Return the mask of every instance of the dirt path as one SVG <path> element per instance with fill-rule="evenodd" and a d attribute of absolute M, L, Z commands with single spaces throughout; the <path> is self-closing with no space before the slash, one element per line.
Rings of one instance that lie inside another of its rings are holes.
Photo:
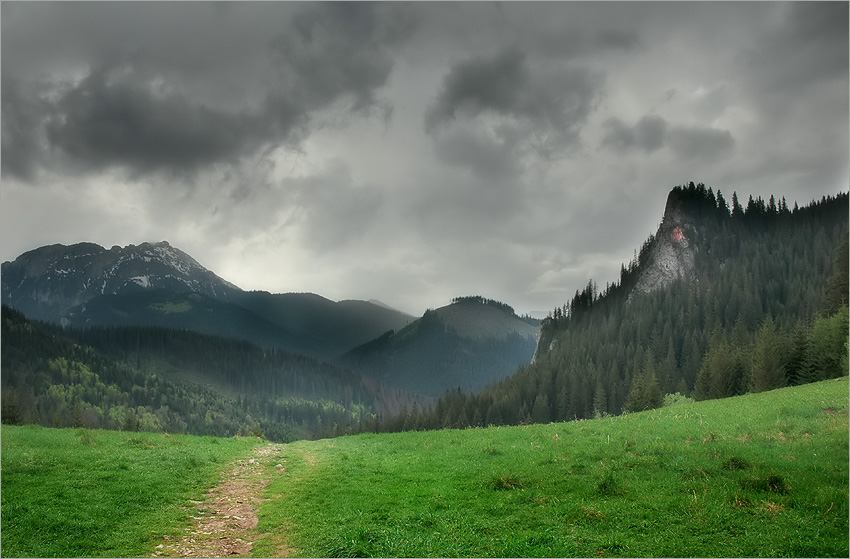
<path fill-rule="evenodd" d="M 165 542 L 157 546 L 153 557 L 247 557 L 251 555 L 254 540 L 265 535 L 257 533 L 257 506 L 264 500 L 260 497 L 269 480 L 264 475 L 263 461 L 281 452 L 282 444 L 269 444 L 256 449 L 251 458 L 239 461 L 225 473 L 220 483 L 209 492 L 203 501 L 193 501 L 197 510 L 192 517 L 196 522 L 178 539 L 165 537 Z"/>

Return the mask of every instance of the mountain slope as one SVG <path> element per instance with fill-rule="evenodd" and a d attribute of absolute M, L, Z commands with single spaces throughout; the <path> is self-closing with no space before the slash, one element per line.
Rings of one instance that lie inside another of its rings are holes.
<path fill-rule="evenodd" d="M 226 302 L 239 288 L 215 275 L 185 253 L 163 241 L 155 244 L 145 243 L 123 247 L 115 246 L 108 250 L 94 243 L 81 243 L 69 246 L 57 244 L 43 247 L 24 253 L 14 261 L 2 263 L 2 301 L 20 310 L 32 318 L 59 323 L 70 308 L 84 303 L 96 297 L 146 289 L 161 289 L 179 293 L 193 292 Z"/>
<path fill-rule="evenodd" d="M 92 243 L 46 246 L 20 255 L 15 261 L 2 263 L 2 302 L 35 319 L 79 327 L 91 326 L 142 325 L 182 328 L 244 340 L 267 347 L 275 347 L 329 360 L 385 332 L 405 326 L 414 318 L 380 304 L 361 301 L 332 301 L 311 293 L 272 294 L 265 292 L 245 292 L 206 269 L 188 255 L 165 242 L 107 249 Z"/>
<path fill-rule="evenodd" d="M 380 335 L 388 330 L 401 328 L 410 323 L 414 318 L 401 312 L 368 302 L 351 300 L 336 302 L 312 293 L 296 293 L 276 294 L 260 291 L 239 293 L 235 298 L 237 304 L 269 323 L 288 332 L 301 342 L 309 354 L 329 358 L 336 357 L 349 350 Z"/>
<path fill-rule="evenodd" d="M 250 342 L 265 347 L 276 348 L 312 356 L 324 355 L 322 348 L 299 334 L 263 318 L 237 304 L 224 302 L 195 292 L 178 292 L 162 289 L 141 289 L 96 297 L 83 304 L 70 308 L 63 317 L 62 324 L 76 328 L 122 326 L 145 326 L 184 329 Z"/>
<path fill-rule="evenodd" d="M 684 403 L 623 417 L 576 422 L 477 429 L 422 431 L 297 442 L 287 447 L 287 474 L 272 480 L 267 493 L 281 496 L 261 505 L 259 530 L 273 535 L 258 541 L 256 555 L 271 556 L 284 545 L 296 556 L 427 557 L 848 557 L 848 382 L 846 378 L 723 400 Z"/>
<path fill-rule="evenodd" d="M 389 331 L 378 338 L 346 353 L 339 362 L 404 389 L 436 397 L 449 389 L 460 387 L 466 390 L 478 389 L 493 380 L 502 378 L 515 370 L 517 366 L 528 362 L 533 354 L 536 343 L 537 328 L 517 317 L 509 307 L 499 304 L 488 304 L 479 298 L 465 298 L 441 308 L 426 312 L 424 316 L 397 332 Z"/>

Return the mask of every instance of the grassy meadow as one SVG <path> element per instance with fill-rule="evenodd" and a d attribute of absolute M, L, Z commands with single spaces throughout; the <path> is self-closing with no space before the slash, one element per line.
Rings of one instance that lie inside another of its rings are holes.
<path fill-rule="evenodd" d="M 217 438 L 79 429 L 57 429 L 29 426 L 2 425 L 2 506 L 2 533 L 0 547 L 3 557 L 136 557 L 149 555 L 166 534 L 177 534 L 189 521 L 188 500 L 202 498 L 205 492 L 217 482 L 224 468 L 262 442 L 256 438 Z"/>
<path fill-rule="evenodd" d="M 256 543 L 255 556 L 479 556 L 531 557 L 540 556 L 699 556 L 848 557 L 848 378 L 841 379 L 727 399 L 683 404 L 622 417 L 544 425 L 357 436 L 290 444 L 268 464 L 275 473 L 259 513 L 259 533 L 271 533 Z"/>
<path fill-rule="evenodd" d="M 622 417 L 544 425 L 355 436 L 288 444 L 261 461 L 268 479 L 257 530 L 251 534 L 254 556 L 413 556 L 417 557 L 654 556 L 753 556 L 848 557 L 848 382 L 845 378 L 722 400 L 682 404 Z M 2 556 L 151 556 L 165 535 L 176 535 L 191 523 L 189 499 L 199 499 L 219 479 L 227 465 L 249 456 L 262 440 L 249 438 L 224 439 L 140 433 L 2 426 Z"/>

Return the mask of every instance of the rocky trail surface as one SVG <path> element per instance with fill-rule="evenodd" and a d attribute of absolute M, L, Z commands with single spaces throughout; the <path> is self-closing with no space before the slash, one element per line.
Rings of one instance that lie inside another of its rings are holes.
<path fill-rule="evenodd" d="M 282 444 L 269 444 L 256 448 L 251 457 L 237 462 L 225 472 L 220 483 L 210 490 L 203 501 L 192 501 L 196 508 L 192 516 L 194 522 L 181 537 L 175 538 L 165 535 L 164 542 L 156 546 L 153 557 L 251 557 L 254 541 L 267 535 L 257 533 L 257 508 L 263 500 L 262 493 L 269 481 L 266 471 L 266 462 L 282 453 Z M 282 465 L 278 463 L 277 468 L 281 469 Z"/>

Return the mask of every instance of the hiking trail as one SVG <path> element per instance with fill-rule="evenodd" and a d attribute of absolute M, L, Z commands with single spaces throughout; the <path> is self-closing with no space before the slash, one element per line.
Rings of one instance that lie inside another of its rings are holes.
<path fill-rule="evenodd" d="M 249 557 L 252 553 L 254 541 L 268 535 L 257 533 L 257 508 L 263 500 L 262 493 L 270 480 L 265 471 L 264 461 L 281 453 L 283 448 L 282 444 L 267 444 L 254 450 L 250 458 L 239 460 L 224 473 L 220 482 L 210 490 L 202 501 L 190 501 L 196 506 L 191 518 L 195 521 L 181 537 L 164 536 L 164 542 L 156 546 L 153 557 Z M 280 556 L 285 557 L 288 550 L 282 548 Z M 277 468 L 282 469 L 282 465 L 278 463 Z"/>

